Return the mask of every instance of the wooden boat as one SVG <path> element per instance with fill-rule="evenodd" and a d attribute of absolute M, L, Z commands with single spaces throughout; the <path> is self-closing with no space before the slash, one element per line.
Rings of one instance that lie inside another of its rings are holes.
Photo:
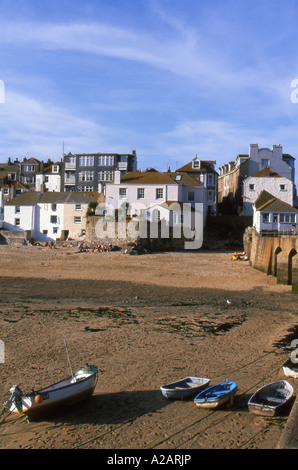
<path fill-rule="evenodd" d="M 187 398 L 192 397 L 205 388 L 210 384 L 210 379 L 206 378 L 192 377 L 186 377 L 174 382 L 162 385 L 160 388 L 164 396 L 169 399 L 183 399 Z"/>
<path fill-rule="evenodd" d="M 11 394 L 10 398 L 4 403 L 4 408 L 14 413 L 24 414 L 29 420 L 46 413 L 57 407 L 76 403 L 86 398 L 92 394 L 95 388 L 97 380 L 98 370 L 97 366 L 87 366 L 63 380 L 40 390 L 27 393 L 23 393 L 18 385 L 12 386 L 10 390 Z"/>
<path fill-rule="evenodd" d="M 196 396 L 194 400 L 195 404 L 200 407 L 205 408 L 215 408 L 223 404 L 228 402 L 232 405 L 237 389 L 237 384 L 234 382 L 227 379 L 226 381 L 217 384 L 207 388 Z"/>
<path fill-rule="evenodd" d="M 294 378 L 298 378 L 298 363 L 295 363 L 291 360 L 293 359 L 288 359 L 283 366 L 283 371 L 286 376 Z"/>
<path fill-rule="evenodd" d="M 256 391 L 251 397 L 248 402 L 248 407 L 250 412 L 260 415 L 267 416 L 275 416 L 279 412 L 281 408 L 285 406 L 293 396 L 294 390 L 292 386 L 285 380 L 280 380 L 265 385 Z"/>

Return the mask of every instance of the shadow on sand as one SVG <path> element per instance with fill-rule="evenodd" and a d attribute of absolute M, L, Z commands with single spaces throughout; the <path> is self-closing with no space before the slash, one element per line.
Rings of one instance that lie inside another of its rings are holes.
<path fill-rule="evenodd" d="M 151 390 L 147 391 L 125 391 L 114 393 L 94 395 L 86 400 L 75 405 L 69 405 L 62 408 L 54 408 L 49 414 L 37 417 L 29 421 L 43 421 L 75 425 L 80 424 L 95 424 L 99 425 L 108 424 L 119 424 L 133 420 L 145 414 L 157 412 L 171 403 L 171 402 L 164 398 L 159 390 Z"/>

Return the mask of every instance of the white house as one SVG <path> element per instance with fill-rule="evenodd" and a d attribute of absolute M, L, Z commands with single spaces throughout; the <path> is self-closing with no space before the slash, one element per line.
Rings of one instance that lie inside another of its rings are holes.
<path fill-rule="evenodd" d="M 205 209 L 204 218 L 205 223 L 206 209 L 206 190 L 202 184 L 186 173 L 159 172 L 155 170 L 151 170 L 143 172 L 133 172 L 121 175 L 119 171 L 115 171 L 115 177 L 114 182 L 106 184 L 106 208 L 108 213 L 125 206 L 127 216 L 131 217 L 138 216 L 142 216 L 149 220 L 153 217 L 155 221 L 161 220 L 163 218 L 169 223 L 175 219 L 171 219 L 171 210 L 168 209 L 172 203 L 188 204 L 189 206 L 194 207 L 196 203 L 202 203 Z"/>
<path fill-rule="evenodd" d="M 270 169 L 270 167 L 267 167 L 252 175 L 246 178 L 243 182 L 243 216 L 249 216 L 253 215 L 253 205 L 261 192 L 264 190 L 281 200 L 292 206 L 294 201 L 294 183 L 290 180 Z"/>
<path fill-rule="evenodd" d="M 297 233 L 298 223 L 298 210 L 292 206 L 279 199 L 273 195 L 264 190 L 260 194 L 253 206 L 253 225 L 257 232 L 265 231 L 288 232 L 293 231 Z"/>
<path fill-rule="evenodd" d="M 46 167 L 42 172 L 36 174 L 35 181 L 35 191 L 42 191 L 61 192 L 61 163 L 54 163 L 56 164 L 51 164 Z"/>
<path fill-rule="evenodd" d="M 215 169 L 216 161 L 205 161 L 200 159 L 196 156 L 192 161 L 177 170 L 176 169 L 176 173 L 186 173 L 194 179 L 202 184 L 206 191 L 206 199 L 205 201 L 207 214 L 213 215 L 217 215 L 218 188 L 218 175 Z"/>
<path fill-rule="evenodd" d="M 57 239 L 78 238 L 84 235 L 86 227 L 86 214 L 88 206 L 91 201 L 98 201 L 100 197 L 100 193 L 86 192 L 41 192 L 29 191 L 7 202 L 4 207 L 4 228 L 8 230 L 18 230 L 27 231 L 33 239 L 40 241 L 52 241 Z"/>

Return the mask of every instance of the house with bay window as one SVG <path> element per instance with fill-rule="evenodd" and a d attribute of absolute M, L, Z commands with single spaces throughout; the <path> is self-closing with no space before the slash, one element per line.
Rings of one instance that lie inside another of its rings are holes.
<path fill-rule="evenodd" d="M 105 153 L 83 154 L 68 154 L 63 156 L 62 167 L 61 191 L 96 191 L 101 192 L 106 183 L 114 180 L 114 172 L 118 170 L 124 173 L 131 171 L 136 171 L 137 167 L 137 156 L 134 149 L 131 154 Z"/>
<path fill-rule="evenodd" d="M 289 204 L 279 199 L 275 196 L 264 190 L 260 194 L 253 206 L 253 224 L 257 232 L 291 232 L 298 233 L 298 210 Z"/>

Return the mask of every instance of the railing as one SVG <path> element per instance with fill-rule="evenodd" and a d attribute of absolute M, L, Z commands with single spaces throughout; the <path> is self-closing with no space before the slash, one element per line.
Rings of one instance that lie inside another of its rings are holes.
<path fill-rule="evenodd" d="M 271 230 L 262 230 L 259 232 L 255 232 L 257 236 L 271 237 L 290 236 L 297 237 L 298 235 L 298 230 L 296 229 L 294 230 L 283 231 Z"/>

